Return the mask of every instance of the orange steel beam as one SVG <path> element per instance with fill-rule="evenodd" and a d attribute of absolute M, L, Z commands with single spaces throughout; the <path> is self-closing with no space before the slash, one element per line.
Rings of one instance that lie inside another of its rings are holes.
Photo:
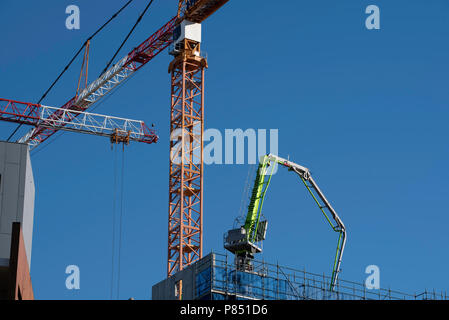
<path fill-rule="evenodd" d="M 180 0 L 178 6 L 178 16 L 179 18 L 184 10 L 184 19 L 186 19 L 193 22 L 200 23 L 204 21 L 230 0 Z"/>
<path fill-rule="evenodd" d="M 82 64 L 79 79 L 75 97 L 78 97 L 79 92 L 86 88 L 87 88 L 88 82 L 87 84 L 88 78 L 88 72 L 89 60 L 90 44 L 90 40 L 87 40 Z M 84 83 L 81 83 L 83 76 L 84 78 Z"/>
<path fill-rule="evenodd" d="M 183 269 L 187 266 L 202 258 L 203 214 L 203 141 L 204 119 L 204 72 L 207 67 L 206 59 L 198 55 L 200 44 L 186 39 L 183 52 L 178 54 L 170 65 L 171 81 L 170 148 L 169 197 L 168 244 L 168 254 L 167 273 L 168 277 Z"/>

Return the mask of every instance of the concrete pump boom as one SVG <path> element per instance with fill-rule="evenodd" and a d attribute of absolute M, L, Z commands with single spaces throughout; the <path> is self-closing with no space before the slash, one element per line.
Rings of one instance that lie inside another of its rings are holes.
<path fill-rule="evenodd" d="M 343 253 L 347 238 L 346 230 L 345 226 L 340 218 L 312 177 L 310 173 L 309 169 L 274 155 L 269 154 L 267 157 L 272 161 L 284 166 L 298 174 L 302 181 L 322 212 L 328 222 L 334 231 L 339 233 L 339 235 L 332 273 L 331 280 L 331 290 L 335 285 L 339 276 Z M 330 219 L 326 211 L 330 212 L 334 223 Z M 318 201 L 321 200 L 322 204 Z"/>
<path fill-rule="evenodd" d="M 312 177 L 309 170 L 302 166 L 272 154 L 269 154 L 261 158 L 255 180 L 245 222 L 241 228 L 230 230 L 225 236 L 225 248 L 235 254 L 237 267 L 243 270 L 252 270 L 251 261 L 254 257 L 254 254 L 263 250 L 256 244 L 265 239 L 267 225 L 267 221 L 261 221 L 261 212 L 266 192 L 276 165 L 277 164 L 281 165 L 298 174 L 302 181 L 334 231 L 339 233 L 336 252 L 333 267 L 330 287 L 332 291 L 335 286 L 339 275 L 342 257 L 347 238 L 345 226 L 340 218 Z"/>

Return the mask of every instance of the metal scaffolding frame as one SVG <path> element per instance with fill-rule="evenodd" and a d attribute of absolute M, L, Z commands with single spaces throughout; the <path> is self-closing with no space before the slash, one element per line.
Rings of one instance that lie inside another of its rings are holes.
<path fill-rule="evenodd" d="M 426 290 L 418 294 L 412 294 L 384 288 L 376 289 L 367 289 L 364 284 L 345 280 L 338 279 L 333 291 L 328 288 L 333 278 L 327 276 L 282 266 L 261 261 L 254 261 L 254 270 L 250 272 L 244 272 L 236 268 L 233 259 L 229 259 L 228 255 L 213 253 L 213 258 L 200 260 L 194 266 L 203 272 L 196 274 L 195 293 L 195 299 L 246 300 L 445 300 L 449 298 L 446 293 Z M 199 265 L 205 263 L 211 264 L 209 269 Z"/>

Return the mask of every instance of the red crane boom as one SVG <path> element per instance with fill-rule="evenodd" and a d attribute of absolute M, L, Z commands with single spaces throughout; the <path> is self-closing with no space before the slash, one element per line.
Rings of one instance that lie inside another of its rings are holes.
<path fill-rule="evenodd" d="M 127 55 L 81 92 L 78 96 L 71 99 L 52 115 L 53 120 L 61 117 L 63 108 L 64 109 L 84 112 L 92 105 L 124 81 L 163 51 L 172 43 L 172 35 L 178 18 L 174 17 L 162 27 Z M 58 129 L 39 126 L 30 131 L 18 141 L 25 143 L 34 142 L 33 147 L 35 147 L 46 140 L 59 130 Z"/>

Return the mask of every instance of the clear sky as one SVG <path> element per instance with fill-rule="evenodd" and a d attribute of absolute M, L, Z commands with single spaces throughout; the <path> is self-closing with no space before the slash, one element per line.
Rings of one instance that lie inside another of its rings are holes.
<path fill-rule="evenodd" d="M 396 0 L 232 1 L 203 24 L 203 49 L 208 52 L 209 68 L 206 73 L 206 128 L 225 129 L 279 129 L 279 154 L 310 168 L 316 180 L 348 227 L 348 242 L 343 259 L 341 279 L 364 282 L 366 265 L 376 264 L 381 270 L 381 286 L 413 293 L 429 288 L 449 290 L 448 266 L 449 218 L 447 202 L 449 187 L 448 103 L 449 3 L 445 0 L 416 1 Z M 107 138 L 65 133 L 32 157 L 37 192 L 31 270 L 36 299 L 109 299 L 111 290 L 114 156 Z M 167 70 L 171 57 L 165 51 L 98 107 L 95 112 L 143 120 L 156 125 L 161 139 L 156 145 L 132 144 L 126 148 L 121 265 L 120 298 L 148 299 L 151 295 L 151 286 L 166 277 L 168 197 L 168 150 L 170 78 Z M 36 102 L 88 36 L 113 14 L 125 1 L 86 0 L 32 1 L 1 0 L 0 5 L 0 40 L 0 97 Z M 279 171 L 272 181 L 263 210 L 270 222 L 263 257 L 267 261 L 329 275 L 336 239 L 298 179 L 289 172 Z M 244 165 L 206 165 L 204 185 L 204 252 L 222 251 L 222 237 L 238 214 L 248 172 L 253 167 Z M 137 0 L 91 43 L 89 81 L 95 80 L 148 2 Z M 118 57 L 124 56 L 175 14 L 177 0 L 157 0 Z M 79 59 L 42 103 L 60 107 L 74 95 L 81 63 Z M 65 29 L 65 8 L 71 4 L 79 5 L 81 12 L 81 30 Z M 74 264 L 81 269 L 81 290 L 66 290 L 65 267 Z M 381 13 L 381 30 L 367 30 L 365 8 L 371 4 L 379 6 Z M 2 139 L 7 138 L 15 126 L 1 122 L 0 133 Z"/>

